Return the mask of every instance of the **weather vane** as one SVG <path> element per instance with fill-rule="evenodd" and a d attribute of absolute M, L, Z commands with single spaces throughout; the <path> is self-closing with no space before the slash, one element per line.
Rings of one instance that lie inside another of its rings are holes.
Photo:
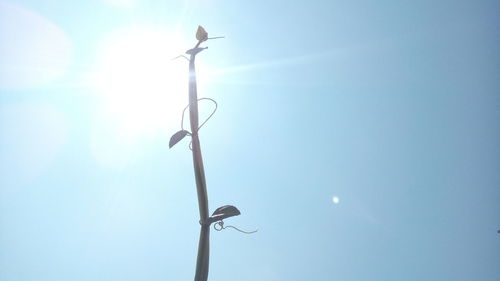
<path fill-rule="evenodd" d="M 197 88 L 195 66 L 195 56 L 208 47 L 200 47 L 200 44 L 210 39 L 225 38 L 223 37 L 213 37 L 209 38 L 207 33 L 203 27 L 199 26 L 196 35 L 197 43 L 194 48 L 190 49 L 185 52 L 191 57 L 179 56 L 189 60 L 189 103 L 183 111 L 181 123 L 181 130 L 174 134 L 171 138 L 169 144 L 170 148 L 187 136 L 191 136 L 191 142 L 190 147 L 192 151 L 194 171 L 196 184 L 200 218 L 199 222 L 201 226 L 195 274 L 195 281 L 206 281 L 208 277 L 209 265 L 209 246 L 210 224 L 215 223 L 214 228 L 219 231 L 228 227 L 234 228 L 244 233 L 251 233 L 256 232 L 244 232 L 232 226 L 228 226 L 224 227 L 224 219 L 241 214 L 236 207 L 229 205 L 222 206 L 218 208 L 209 216 L 208 198 L 204 168 L 199 137 L 198 134 L 199 130 L 214 113 L 217 108 L 217 104 L 213 99 L 205 98 L 199 99 L 197 96 Z M 199 126 L 198 102 L 201 100 L 211 100 L 215 105 L 215 109 L 209 117 Z M 188 131 L 183 128 L 184 113 L 189 107 L 190 127 L 191 131 Z"/>

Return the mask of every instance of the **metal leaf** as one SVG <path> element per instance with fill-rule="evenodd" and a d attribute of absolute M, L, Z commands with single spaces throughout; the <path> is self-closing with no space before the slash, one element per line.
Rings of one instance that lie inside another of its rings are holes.
<path fill-rule="evenodd" d="M 234 216 L 240 215 L 240 211 L 235 207 L 231 205 L 226 205 L 220 207 L 215 210 L 213 214 L 204 221 L 199 222 L 203 225 L 210 225 L 215 222 L 220 221 L 221 221 L 226 218 L 228 218 Z"/>
<path fill-rule="evenodd" d="M 229 217 L 236 216 L 241 214 L 239 210 L 235 207 L 231 205 L 224 205 L 226 206 L 222 206 L 216 209 L 212 215 L 211 218 L 215 220 L 222 220 Z"/>
<path fill-rule="evenodd" d="M 186 54 L 193 55 L 195 55 L 200 52 L 204 50 L 205 49 L 207 49 L 207 47 L 202 48 L 198 47 L 199 48 L 194 48 L 187 51 L 186 50 Z"/>
<path fill-rule="evenodd" d="M 171 148 L 180 141 L 187 135 L 189 134 L 189 132 L 185 130 L 183 130 L 176 132 L 170 139 L 169 144 L 169 148 Z"/>

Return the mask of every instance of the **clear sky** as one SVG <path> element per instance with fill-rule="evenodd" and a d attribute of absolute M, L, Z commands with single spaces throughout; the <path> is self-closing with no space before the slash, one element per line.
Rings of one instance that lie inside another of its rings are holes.
<path fill-rule="evenodd" d="M 496 1 L 363 1 L 235 1 L 207 0 L 149 1 L 134 0 L 44 1 L 0 1 L 0 281 L 136 281 L 193 280 L 199 230 L 198 206 L 188 139 L 168 150 L 169 137 L 180 128 L 181 112 L 187 101 L 187 61 L 170 59 L 195 46 L 195 29 L 202 24 L 210 35 L 227 38 L 205 42 L 209 48 L 197 56 L 199 96 L 214 98 L 220 104 L 217 113 L 200 131 L 211 211 L 224 204 L 236 205 L 243 214 L 225 221 L 245 230 L 260 229 L 255 235 L 245 235 L 230 229 L 212 233 L 209 280 L 274 281 L 343 281 L 500 280 L 500 135 L 500 4 Z M 213 108 L 209 101 L 200 103 L 201 116 L 207 116 Z"/>

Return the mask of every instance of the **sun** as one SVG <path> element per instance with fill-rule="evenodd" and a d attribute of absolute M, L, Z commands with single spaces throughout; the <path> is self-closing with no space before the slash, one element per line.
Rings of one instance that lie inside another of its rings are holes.
<path fill-rule="evenodd" d="M 171 59 L 184 52 L 187 46 L 179 35 L 165 30 L 149 28 L 135 28 L 117 32 L 109 36 L 98 50 L 97 61 L 97 70 L 95 74 L 95 84 L 100 102 L 99 118 L 106 122 L 122 135 L 132 138 L 140 136 L 151 136 L 166 130 L 172 130 L 173 125 L 179 123 L 180 111 L 187 102 L 187 85 L 188 81 L 187 64 L 183 59 L 174 61 Z"/>

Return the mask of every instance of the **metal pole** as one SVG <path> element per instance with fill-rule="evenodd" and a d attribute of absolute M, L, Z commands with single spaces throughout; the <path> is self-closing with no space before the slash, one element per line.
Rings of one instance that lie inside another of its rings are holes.
<path fill-rule="evenodd" d="M 194 170 L 196 183 L 201 227 L 200 232 L 198 252 L 196 266 L 195 281 L 206 281 L 208 277 L 209 263 L 209 245 L 210 225 L 204 223 L 209 218 L 207 189 L 200 143 L 198 133 L 199 120 L 198 111 L 198 103 L 195 64 L 195 60 L 196 54 L 202 50 L 202 48 L 194 48 L 189 60 L 189 102 L 190 122 L 192 138 L 192 150 Z"/>
<path fill-rule="evenodd" d="M 201 226 L 200 231 L 199 243 L 196 266 L 195 281 L 205 281 L 208 279 L 209 265 L 209 247 L 210 225 L 215 222 L 219 222 L 223 226 L 222 220 L 234 216 L 240 215 L 239 211 L 236 207 L 229 205 L 225 205 L 217 208 L 211 216 L 209 216 L 208 209 L 208 200 L 205 175 L 198 131 L 200 127 L 199 123 L 198 104 L 195 62 L 196 55 L 205 49 L 198 46 L 203 42 L 209 39 L 224 38 L 222 37 L 215 37 L 209 38 L 207 33 L 200 25 L 196 35 L 198 42 L 194 48 L 185 52 L 190 55 L 189 62 L 189 109 L 191 133 L 183 129 L 181 124 L 181 131 L 179 131 L 172 136 L 169 143 L 169 147 L 172 147 L 186 136 L 190 134 L 192 141 L 192 148 L 193 162 L 197 192 L 200 218 L 199 222 Z M 182 55 L 177 57 L 188 58 Z M 184 118 L 184 110 L 183 112 L 183 120 Z"/>

